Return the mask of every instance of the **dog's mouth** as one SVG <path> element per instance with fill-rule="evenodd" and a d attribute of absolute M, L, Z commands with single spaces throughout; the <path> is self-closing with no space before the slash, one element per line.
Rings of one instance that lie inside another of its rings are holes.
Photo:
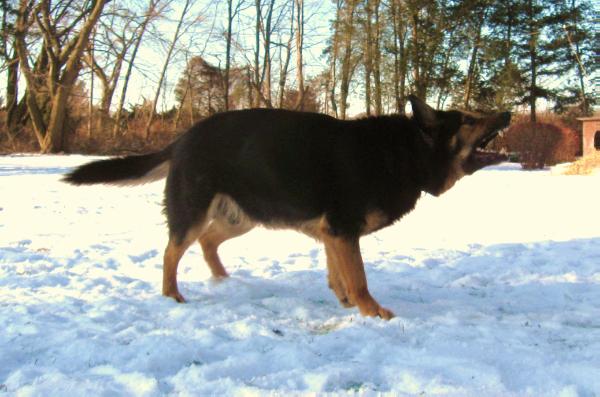
<path fill-rule="evenodd" d="M 475 144 L 475 148 L 467 159 L 463 167 L 464 171 L 468 174 L 471 174 L 480 169 L 488 166 L 495 165 L 508 160 L 508 158 L 505 154 L 495 151 L 487 149 L 487 146 L 503 131 L 508 127 L 510 120 L 510 113 L 506 112 L 499 115 L 493 122 L 491 131 L 481 137 Z"/>

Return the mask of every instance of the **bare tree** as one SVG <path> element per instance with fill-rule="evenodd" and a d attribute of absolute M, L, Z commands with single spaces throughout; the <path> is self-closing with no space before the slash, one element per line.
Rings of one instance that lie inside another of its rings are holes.
<path fill-rule="evenodd" d="M 137 54 L 142 42 L 143 37 L 146 31 L 148 26 L 162 11 L 160 7 L 161 0 L 149 0 L 143 19 L 138 28 L 134 30 L 134 34 L 132 38 L 134 42 L 131 56 L 129 57 L 127 70 L 125 76 L 121 93 L 119 104 L 117 108 L 113 130 L 113 136 L 118 136 L 121 126 L 121 119 L 129 84 Z"/>
<path fill-rule="evenodd" d="M 89 139 L 92 135 L 93 123 L 93 110 L 94 88 L 94 65 L 93 61 L 94 57 L 94 44 L 96 33 L 96 29 L 94 28 L 91 35 L 89 42 L 89 48 L 88 52 L 91 59 L 90 87 L 88 109 L 88 129 L 87 133 Z"/>
<path fill-rule="evenodd" d="M 371 115 L 371 78 L 373 71 L 372 49 L 374 40 L 372 32 L 372 0 L 366 0 L 364 3 L 365 12 L 364 21 L 364 31 L 363 50 L 364 58 L 363 56 L 364 73 L 365 81 L 364 79 L 365 97 L 365 109 L 367 116 Z"/>
<path fill-rule="evenodd" d="M 133 26 L 135 18 L 128 9 L 118 9 L 116 3 L 112 3 L 112 7 L 99 22 L 96 31 L 95 38 L 90 44 L 90 51 L 84 59 L 92 71 L 92 78 L 97 77 L 101 88 L 101 96 L 99 108 L 100 113 L 101 129 L 104 129 L 105 123 L 109 118 L 110 109 L 116 88 L 120 78 L 123 64 L 127 53 L 136 39 L 136 32 Z M 90 91 L 94 89 L 92 84 Z"/>
<path fill-rule="evenodd" d="M 254 84 L 256 96 L 255 101 L 255 106 L 263 105 L 269 108 L 273 107 L 272 102 L 271 72 L 272 66 L 271 54 L 272 40 L 272 36 L 274 29 L 272 22 L 275 0 L 268 0 L 266 7 L 261 2 L 261 0 L 255 0 L 255 7 L 256 16 L 255 31 L 254 66 Z M 261 45 L 261 38 L 263 52 L 262 61 L 260 55 Z"/>
<path fill-rule="evenodd" d="M 577 9 L 578 5 L 576 4 L 576 0 L 571 0 L 570 9 L 572 16 L 572 25 L 568 28 L 565 24 L 563 27 L 569 44 L 571 57 L 575 59 L 577 66 L 577 74 L 579 86 L 580 107 L 584 115 L 588 115 L 590 111 L 588 98 L 587 97 L 584 77 L 587 75 L 585 67 L 582 61 L 582 56 L 581 45 L 583 40 L 577 40 L 573 43 L 572 33 L 578 34 L 579 27 L 580 25 L 579 20 L 581 16 Z"/>
<path fill-rule="evenodd" d="M 193 0 L 185 0 L 181 13 L 176 26 L 175 32 L 169 46 L 161 72 L 154 98 L 152 102 L 150 114 L 145 129 L 145 136 L 147 140 L 150 135 L 151 126 L 154 120 L 156 110 L 156 106 L 166 74 L 167 69 L 171 60 L 172 55 L 176 45 L 185 31 L 182 27 L 186 16 L 193 4 Z"/>
<path fill-rule="evenodd" d="M 354 21 L 356 5 L 356 0 L 347 0 L 343 12 L 344 14 L 343 21 L 342 48 L 343 52 L 341 76 L 340 89 L 340 116 L 342 119 L 346 119 L 347 114 L 347 101 L 349 93 L 349 88 L 353 72 L 356 65 L 352 57 L 353 51 Z"/>
<path fill-rule="evenodd" d="M 336 93 L 337 77 L 337 60 L 339 53 L 340 31 L 340 25 L 343 0 L 336 0 L 336 15 L 333 24 L 333 34 L 329 58 L 330 62 L 329 73 L 329 77 L 327 83 L 330 101 L 333 114 L 338 118 L 338 113 Z"/>
<path fill-rule="evenodd" d="M 286 82 L 287 80 L 289 66 L 291 57 L 292 45 L 292 41 L 294 37 L 295 15 L 295 8 L 292 4 L 290 15 L 290 19 L 288 37 L 285 47 L 281 42 L 279 45 L 279 56 L 280 70 L 279 77 L 278 100 L 278 107 L 282 108 L 284 104 Z M 285 49 L 285 59 L 283 59 L 281 54 Z"/>
<path fill-rule="evenodd" d="M 298 88 L 298 98 L 295 108 L 302 110 L 304 106 L 305 89 L 304 86 L 303 63 L 303 51 L 304 29 L 304 0 L 295 0 L 296 12 L 296 72 Z"/>
<path fill-rule="evenodd" d="M 471 24 L 475 29 L 468 69 L 465 81 L 464 96 L 464 105 L 465 109 L 470 109 L 470 104 L 473 94 L 473 87 L 475 83 L 475 75 L 478 56 L 481 45 L 482 31 L 484 23 L 483 23 L 486 17 L 485 5 L 481 3 L 479 9 L 474 13 L 479 23 L 473 23 Z"/>
<path fill-rule="evenodd" d="M 84 8 L 75 13 L 68 21 L 69 14 L 75 11 L 71 2 L 61 3 L 52 7 L 49 0 L 37 2 L 21 0 L 16 24 L 15 43 L 20 65 L 24 75 L 29 93 L 27 97 L 27 106 L 35 134 L 42 152 L 60 152 L 63 147 L 64 124 L 67 113 L 67 102 L 81 68 L 81 57 L 87 45 L 91 32 L 102 12 L 107 0 L 98 0 L 84 4 Z M 30 64 L 30 50 L 26 41 L 32 18 L 41 32 L 44 41 L 39 50 L 47 55 L 47 72 L 44 77 L 46 86 L 42 88 Z M 38 102 L 38 97 L 48 97 L 48 108 L 45 112 Z"/>
<path fill-rule="evenodd" d="M 405 87 L 406 89 L 407 58 L 406 44 L 407 38 L 407 25 L 405 21 L 404 9 L 402 0 L 392 0 L 389 5 L 391 21 L 393 32 L 392 50 L 394 57 L 394 64 L 393 75 L 396 112 L 403 115 L 405 111 L 406 96 Z"/>
<path fill-rule="evenodd" d="M 381 52 L 380 48 L 381 34 L 382 29 L 379 15 L 380 1 L 378 0 L 373 0 L 374 24 L 374 33 L 372 50 L 373 54 L 372 58 L 373 62 L 373 73 L 375 93 L 375 115 L 382 115 L 382 97 L 381 74 Z"/>
<path fill-rule="evenodd" d="M 15 25 L 15 18 L 17 11 L 14 4 L 8 1 L 1 1 L 0 6 L 2 14 L 0 45 L 0 56 L 7 73 L 6 78 L 6 92 L 5 96 L 7 116 L 6 123 L 8 128 L 9 140 L 11 137 L 11 133 L 14 133 L 20 118 L 17 111 L 18 105 L 18 88 L 19 60 L 16 52 L 15 37 L 14 33 Z"/>
<path fill-rule="evenodd" d="M 267 107 L 272 107 L 272 89 L 271 85 L 272 77 L 271 70 L 272 72 L 271 47 L 272 43 L 271 40 L 273 31 L 272 24 L 272 19 L 275 0 L 271 0 L 267 7 L 267 12 L 266 19 L 261 21 L 261 30 L 263 41 L 264 50 L 262 74 L 261 79 L 262 84 L 264 84 L 264 90 L 263 92 L 264 102 Z"/>
<path fill-rule="evenodd" d="M 227 0 L 228 10 L 227 26 L 226 39 L 226 62 L 224 76 L 224 95 L 225 111 L 229 110 L 229 98 L 230 80 L 231 58 L 232 36 L 233 23 L 234 19 L 239 13 L 243 3 L 243 0 L 237 0 L 235 6 L 233 4 L 233 0 Z"/>

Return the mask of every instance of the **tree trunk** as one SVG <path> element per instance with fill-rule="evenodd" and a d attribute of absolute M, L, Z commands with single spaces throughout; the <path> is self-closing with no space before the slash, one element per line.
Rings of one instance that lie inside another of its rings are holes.
<path fill-rule="evenodd" d="M 394 0 L 390 5 L 390 11 L 392 15 L 393 31 L 394 37 L 393 41 L 394 57 L 394 88 L 396 111 L 399 114 L 405 114 L 405 90 L 406 68 L 405 42 L 406 28 L 403 22 L 404 20 L 402 13 L 402 3 L 398 0 Z"/>
<path fill-rule="evenodd" d="M 416 62 L 419 60 L 419 50 L 420 52 L 419 43 L 420 38 L 419 31 L 419 21 L 418 10 L 413 12 L 411 20 L 412 24 L 413 56 L 413 67 L 412 65 L 413 73 L 413 80 L 415 88 L 415 92 L 417 96 L 426 101 L 425 95 L 425 91 L 421 77 L 420 68 L 420 62 Z"/>
<path fill-rule="evenodd" d="M 264 92 L 262 96 L 263 99 L 267 108 L 272 108 L 272 73 L 271 50 L 272 21 L 272 17 L 275 0 L 271 0 L 267 14 L 266 23 L 263 30 L 264 50 L 263 69 L 262 80 L 264 84 Z"/>
<path fill-rule="evenodd" d="M 537 36 L 539 33 L 533 19 L 533 0 L 528 0 L 528 10 L 529 32 L 530 36 L 529 41 L 530 71 L 531 74 L 529 102 L 530 106 L 530 119 L 531 123 L 535 123 L 537 119 L 536 114 L 537 86 L 537 45 Z"/>
<path fill-rule="evenodd" d="M 392 47 L 394 58 L 393 81 L 394 91 L 394 95 L 396 107 L 396 112 L 400 114 L 401 112 L 399 83 L 400 79 L 399 73 L 400 73 L 399 45 L 399 30 L 397 25 L 398 21 L 398 16 L 396 6 L 397 1 L 393 1 L 389 4 L 392 21 L 393 35 Z"/>
<path fill-rule="evenodd" d="M 46 133 L 43 140 L 40 144 L 42 153 L 56 153 L 62 151 L 64 142 L 63 126 L 65 121 L 67 101 L 71 90 L 61 85 L 58 88 L 52 100 L 50 117 Z"/>
<path fill-rule="evenodd" d="M 371 19 L 372 17 L 371 0 L 366 0 L 365 5 L 366 16 L 365 23 L 365 30 L 364 51 L 365 91 L 365 111 L 367 116 L 371 116 L 371 85 L 372 63 L 372 44 L 373 40 L 372 33 L 372 23 Z"/>
<path fill-rule="evenodd" d="M 579 82 L 580 88 L 581 108 L 583 115 L 588 115 L 590 112 L 589 106 L 586 95 L 585 88 L 584 78 L 585 74 L 585 70 L 582 64 L 581 59 L 580 43 L 579 40 L 575 42 L 574 58 L 575 58 L 577 62 L 577 74 Z M 571 0 L 571 10 L 573 13 L 573 27 L 577 29 L 579 22 L 577 17 L 578 13 L 574 12 L 576 8 L 576 4 L 575 0 Z M 564 26 L 571 48 L 573 45 L 571 39 L 570 34 Z"/>
<path fill-rule="evenodd" d="M 124 53 L 118 55 L 115 63 L 114 63 L 111 75 L 107 76 L 105 72 L 95 61 L 91 55 L 90 59 L 90 67 L 95 76 L 99 78 L 101 86 L 101 96 L 99 108 L 101 115 L 102 126 L 104 124 L 104 120 L 110 118 L 110 109 L 116 86 L 118 82 L 123 61 Z"/>
<path fill-rule="evenodd" d="M 121 95 L 115 118 L 115 122 L 112 134 L 114 138 L 119 134 L 121 126 L 121 120 L 123 108 L 125 103 L 128 86 L 133 69 L 133 66 L 144 34 L 150 21 L 154 16 L 155 10 L 157 5 L 160 0 L 149 0 L 148 8 L 139 29 L 139 33 L 130 59 L 128 63 L 128 67 L 123 84 Z"/>
<path fill-rule="evenodd" d="M 233 0 L 228 0 L 228 21 L 226 39 L 226 58 L 224 76 L 224 110 L 227 111 L 229 110 L 229 89 L 230 84 L 229 79 L 230 71 L 231 49 L 232 25 L 234 16 L 233 9 Z"/>
<path fill-rule="evenodd" d="M 41 147 L 44 140 L 44 136 L 46 132 L 46 125 L 40 108 L 38 105 L 36 96 L 37 88 L 37 77 L 34 70 L 32 70 L 29 64 L 29 55 L 25 41 L 27 30 L 29 25 L 27 21 L 30 10 L 27 1 L 21 0 L 19 8 L 19 13 L 15 28 L 15 49 L 19 59 L 27 85 L 27 90 L 24 97 L 27 109 L 31 119 L 33 130 L 37 140 Z M 41 54 L 47 53 L 42 50 Z"/>
<path fill-rule="evenodd" d="M 174 35 L 169 47 L 161 72 L 158 84 L 152 104 L 151 110 L 145 129 L 145 138 L 149 139 L 151 130 L 151 126 L 154 120 L 156 111 L 156 107 L 169 63 L 176 44 L 180 37 L 180 31 L 185 17 L 192 3 L 192 0 L 186 0 L 176 27 Z"/>
<path fill-rule="evenodd" d="M 91 69 L 90 74 L 90 91 L 88 107 L 88 124 L 87 139 L 91 138 L 92 134 L 93 124 L 93 110 L 94 88 L 94 75 L 95 71 L 94 64 L 94 36 L 90 41 L 90 55 L 91 59 L 90 66 Z M 95 29 L 92 34 L 95 36 Z"/>
<path fill-rule="evenodd" d="M 295 14 L 295 7 L 292 5 L 291 10 L 290 26 L 289 33 L 289 38 L 287 43 L 285 47 L 285 60 L 281 62 L 278 94 L 279 94 L 278 103 L 278 108 L 283 108 L 284 104 L 285 89 L 291 55 L 292 42 L 294 34 Z M 280 53 L 281 55 L 281 48 Z"/>
<path fill-rule="evenodd" d="M 448 64 L 449 66 L 451 56 L 454 51 L 454 45 L 450 44 L 445 54 L 442 69 L 442 81 L 447 81 L 448 69 Z M 440 86 L 438 90 L 438 95 L 436 107 L 437 110 L 442 109 L 448 90 L 448 86 Z"/>
<path fill-rule="evenodd" d="M 254 86 L 256 91 L 255 102 L 254 107 L 259 107 L 262 88 L 262 83 L 260 77 L 260 36 L 261 18 L 262 20 L 261 11 L 261 5 L 260 0 L 256 0 L 255 3 L 256 14 L 255 33 L 255 41 L 254 64 Z"/>
<path fill-rule="evenodd" d="M 252 66 L 248 65 L 246 67 L 246 73 L 247 95 L 247 100 L 248 104 L 246 105 L 250 108 L 253 107 L 254 101 L 253 95 L 254 89 L 252 82 L 252 78 L 251 67 Z"/>
<path fill-rule="evenodd" d="M 303 48 L 304 26 L 304 4 L 303 0 L 295 0 L 296 10 L 296 64 L 298 91 L 298 95 L 295 107 L 296 109 L 303 110 L 304 106 L 304 98 L 305 94 L 303 70 Z"/>
<path fill-rule="evenodd" d="M 378 116 L 382 114 L 382 97 L 381 74 L 381 68 L 380 70 L 381 60 L 380 42 L 381 28 L 379 14 L 380 0 L 374 0 L 375 29 L 375 34 L 373 46 L 374 46 L 373 53 L 373 73 L 375 93 L 375 114 Z"/>
<path fill-rule="evenodd" d="M 506 4 L 507 10 L 507 29 L 505 41 L 505 52 L 504 65 L 507 69 L 511 62 L 510 58 L 510 54 L 512 45 L 512 29 L 514 17 L 513 16 L 513 6 L 512 1 L 509 0 L 507 6 Z"/>
<path fill-rule="evenodd" d="M 475 75 L 475 69 L 477 61 L 478 51 L 479 51 L 483 21 L 478 27 L 471 54 L 467 76 L 465 84 L 464 105 L 465 109 L 470 110 L 470 102 L 472 95 L 473 86 Z M 484 19 L 484 14 L 483 11 L 480 15 L 480 19 Z"/>
<path fill-rule="evenodd" d="M 39 18 L 37 21 L 44 37 L 42 53 L 48 54 L 48 71 L 45 77 L 48 88 L 50 115 L 47 126 L 45 125 L 43 115 L 37 102 L 36 97 L 39 92 L 36 76 L 29 66 L 29 53 L 24 39 L 28 28 L 27 20 L 30 12 L 27 1 L 22 0 L 16 28 L 16 47 L 28 87 L 27 103 L 35 134 L 42 152 L 60 152 L 63 148 L 67 101 L 81 68 L 81 58 L 84 50 L 88 44 L 91 32 L 101 14 L 107 0 L 100 0 L 94 3 L 87 18 L 76 35 L 62 46 L 57 46 L 57 37 L 52 35 L 56 33 L 46 20 L 46 25 L 40 25 Z M 48 13 L 49 3 L 42 3 L 41 13 Z"/>
<path fill-rule="evenodd" d="M 575 43 L 576 51 L 576 55 L 578 59 L 578 66 L 577 71 L 580 87 L 581 108 L 584 115 L 590 115 L 590 109 L 586 94 L 585 87 L 584 79 L 585 73 L 583 66 L 580 61 L 581 57 L 579 42 Z"/>
<path fill-rule="evenodd" d="M 18 115 L 18 85 L 19 63 L 18 58 L 16 53 L 16 49 L 14 49 L 10 60 L 7 66 L 6 97 L 6 112 L 7 110 L 6 122 L 9 133 L 15 134 L 20 121 Z"/>
<path fill-rule="evenodd" d="M 340 116 L 342 119 L 346 119 L 347 105 L 347 98 L 349 93 L 349 89 L 351 74 L 353 70 L 352 63 L 352 46 L 353 28 L 355 5 L 354 0 L 349 0 L 348 5 L 346 25 L 343 46 L 344 44 L 344 53 L 342 65 L 342 73 L 340 87 Z"/>
<path fill-rule="evenodd" d="M 333 34 L 331 55 L 329 76 L 329 83 L 330 91 L 329 96 L 332 110 L 335 117 L 338 117 L 338 111 L 336 99 L 337 71 L 336 69 L 339 46 L 339 29 L 341 14 L 341 4 L 342 0 L 337 0 L 336 5 L 336 16 L 334 22 L 334 30 Z"/>
<path fill-rule="evenodd" d="M 56 92 L 52 97 L 50 117 L 47 128 L 42 147 L 42 152 L 46 153 L 50 152 L 54 153 L 62 151 L 64 146 L 64 124 L 66 117 L 66 106 L 72 89 L 81 68 L 81 57 L 88 44 L 92 30 L 100 16 L 107 0 L 98 0 L 88 18 L 82 27 L 77 37 L 77 41 L 68 59 L 63 73 L 58 85 Z"/>

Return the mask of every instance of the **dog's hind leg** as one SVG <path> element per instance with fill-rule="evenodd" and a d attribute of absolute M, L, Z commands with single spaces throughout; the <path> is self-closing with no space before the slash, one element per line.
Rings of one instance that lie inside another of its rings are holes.
<path fill-rule="evenodd" d="M 233 224 L 221 218 L 216 218 L 210 225 L 204 233 L 200 236 L 199 241 L 203 251 L 204 258 L 211 271 L 213 277 L 218 278 L 229 277 L 221 261 L 218 254 L 218 248 L 223 242 L 246 233 L 254 227 L 254 224 L 247 222 Z"/>
<path fill-rule="evenodd" d="M 183 303 L 185 300 L 178 290 L 177 279 L 177 270 L 180 259 L 193 241 L 197 239 L 204 226 L 204 220 L 201 224 L 190 229 L 183 240 L 172 235 L 170 235 L 169 241 L 165 250 L 163 266 L 163 278 L 162 295 L 174 298 L 178 302 Z"/>
<path fill-rule="evenodd" d="M 358 238 L 351 239 L 347 237 L 335 236 L 325 232 L 323 235 L 323 241 L 326 247 L 327 254 L 332 256 L 333 262 L 337 267 L 339 278 L 344 285 L 347 297 L 350 303 L 356 305 L 363 316 L 378 316 L 384 319 L 390 319 L 394 316 L 392 312 L 384 308 L 373 298 L 368 290 L 366 276 L 360 250 Z"/>
<path fill-rule="evenodd" d="M 164 255 L 162 295 L 171 297 L 180 302 L 185 301 L 178 289 L 177 280 L 177 270 L 180 259 L 191 244 L 199 238 L 205 231 L 211 218 L 208 211 L 215 194 L 209 189 L 204 186 L 189 184 L 183 174 L 177 167 L 173 167 L 167 179 L 165 194 L 165 207 L 169 232 L 169 241 Z"/>

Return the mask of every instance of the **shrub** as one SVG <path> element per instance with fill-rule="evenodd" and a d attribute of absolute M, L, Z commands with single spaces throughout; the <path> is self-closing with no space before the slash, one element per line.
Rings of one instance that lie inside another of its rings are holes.
<path fill-rule="evenodd" d="M 554 165 L 561 162 L 573 161 L 578 151 L 579 145 L 579 139 L 576 133 L 572 130 L 558 122 L 553 120 L 553 122 L 519 122 L 513 123 L 505 133 L 500 143 L 506 151 L 518 153 L 519 161 L 524 169 L 541 169 L 548 165 Z"/>

